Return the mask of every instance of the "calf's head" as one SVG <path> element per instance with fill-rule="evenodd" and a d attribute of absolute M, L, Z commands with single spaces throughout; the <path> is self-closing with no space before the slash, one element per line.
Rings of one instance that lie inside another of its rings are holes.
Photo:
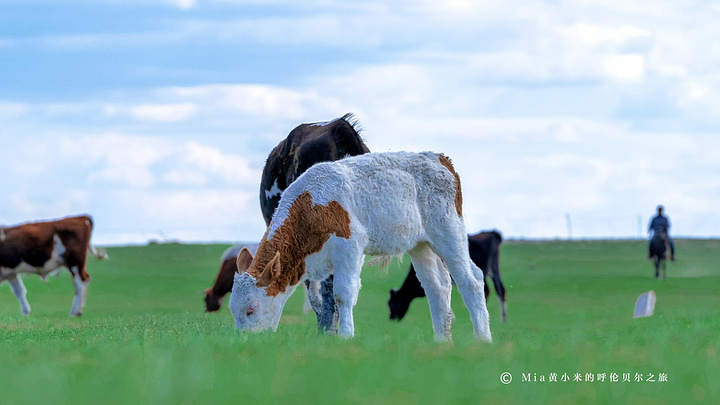
<path fill-rule="evenodd" d="M 238 256 L 238 271 L 234 276 L 234 282 L 231 295 L 228 304 L 235 321 L 236 329 L 252 331 L 276 330 L 286 301 L 295 289 L 297 285 L 289 286 L 282 291 L 272 288 L 273 284 L 279 277 L 282 267 L 279 253 L 265 266 L 259 276 L 255 277 L 250 273 L 257 274 L 257 271 L 248 272 L 253 257 L 245 247 Z M 267 292 L 270 288 L 272 293 Z"/>

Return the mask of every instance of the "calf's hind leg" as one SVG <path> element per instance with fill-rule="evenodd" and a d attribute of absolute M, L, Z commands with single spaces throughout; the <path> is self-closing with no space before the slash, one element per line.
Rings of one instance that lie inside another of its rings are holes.
<path fill-rule="evenodd" d="M 435 340 L 439 342 L 452 340 L 451 329 L 453 318 L 451 307 L 451 282 L 450 277 L 441 260 L 432 250 L 428 244 L 422 243 L 417 246 L 412 250 L 408 252 L 416 272 L 417 277 L 421 284 L 427 297 L 432 319 L 433 327 L 435 334 Z"/>
<path fill-rule="evenodd" d="M 484 282 L 483 277 L 477 278 L 472 271 L 478 272 L 479 270 L 470 260 L 467 242 L 463 225 L 452 226 L 448 235 L 437 235 L 431 243 L 434 251 L 444 260 L 449 272 L 457 287 L 469 312 L 476 337 L 487 342 L 492 341 L 489 325 L 489 319 L 484 292 Z"/>

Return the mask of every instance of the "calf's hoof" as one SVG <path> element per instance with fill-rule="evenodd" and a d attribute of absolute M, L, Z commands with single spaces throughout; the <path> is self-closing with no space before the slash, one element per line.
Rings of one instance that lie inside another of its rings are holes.
<path fill-rule="evenodd" d="M 492 337 L 490 336 L 476 336 L 476 339 L 485 343 L 493 343 Z"/>
<path fill-rule="evenodd" d="M 434 338 L 435 343 L 452 343 L 452 336 L 448 336 L 436 335 Z"/>

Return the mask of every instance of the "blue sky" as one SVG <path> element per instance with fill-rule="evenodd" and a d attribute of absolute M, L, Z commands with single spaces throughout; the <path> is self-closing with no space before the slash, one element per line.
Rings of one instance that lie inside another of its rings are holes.
<path fill-rule="evenodd" d="M 143 243 L 150 239 L 194 241 L 242 241 L 259 239 L 265 230 L 258 205 L 259 176 L 268 153 L 296 124 L 329 120 L 354 111 L 364 129 L 363 135 L 371 151 L 431 150 L 451 155 L 462 178 L 468 232 L 497 227 L 508 237 L 567 237 L 565 215 L 570 213 L 575 237 L 634 237 L 642 235 L 656 204 L 664 203 L 673 223 L 673 234 L 697 237 L 720 236 L 720 48 L 709 46 L 720 37 L 720 7 L 713 2 L 635 1 L 411 1 L 395 4 L 378 1 L 244 1 L 236 0 L 0 1 L 0 136 L 4 161 L 0 223 L 7 224 L 87 212 L 96 218 L 95 242 L 101 244 Z"/>

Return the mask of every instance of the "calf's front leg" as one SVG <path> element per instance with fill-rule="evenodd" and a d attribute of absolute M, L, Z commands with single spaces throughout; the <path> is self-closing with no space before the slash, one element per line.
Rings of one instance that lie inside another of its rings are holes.
<path fill-rule="evenodd" d="M 335 302 L 338 312 L 338 335 L 345 338 L 349 338 L 354 336 L 353 308 L 356 305 L 361 285 L 360 278 L 360 273 L 362 258 L 354 266 L 344 267 L 335 266 L 335 270 L 333 288 Z"/>

